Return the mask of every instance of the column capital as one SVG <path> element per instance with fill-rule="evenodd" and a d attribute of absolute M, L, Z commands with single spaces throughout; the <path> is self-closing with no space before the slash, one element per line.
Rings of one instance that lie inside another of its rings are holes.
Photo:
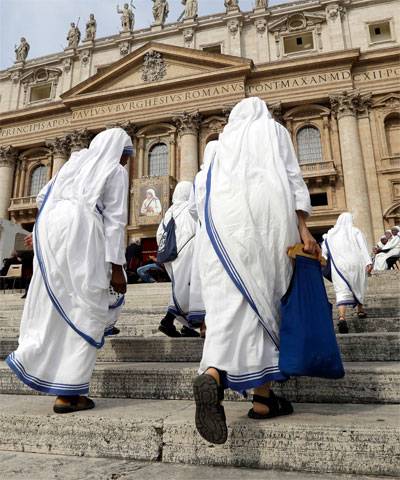
<path fill-rule="evenodd" d="M 57 155 L 65 157 L 69 155 L 71 146 L 70 137 L 67 135 L 63 137 L 56 137 L 55 139 L 47 140 L 45 145 L 49 148 L 53 155 Z"/>
<path fill-rule="evenodd" d="M 180 135 L 192 134 L 197 135 L 199 130 L 202 118 L 200 114 L 197 110 L 196 112 L 184 112 L 173 117 L 173 121 L 177 127 L 178 131 Z"/>
<path fill-rule="evenodd" d="M 4 166 L 8 167 L 12 167 L 15 166 L 18 156 L 18 150 L 11 146 L 0 146 L 0 167 Z"/>
<path fill-rule="evenodd" d="M 343 91 L 343 92 L 335 94 L 329 96 L 333 113 L 337 115 L 338 119 L 344 116 L 357 116 L 357 114 L 367 113 L 372 103 L 372 94 L 370 93 L 362 96 L 359 91 Z"/>
<path fill-rule="evenodd" d="M 71 151 L 72 152 L 78 151 L 89 146 L 89 144 L 92 138 L 92 133 L 87 129 L 81 130 L 83 131 L 75 130 L 67 134 L 67 136 L 69 140 Z"/>
<path fill-rule="evenodd" d="M 105 125 L 107 129 L 114 128 L 122 128 L 130 137 L 134 137 L 138 131 L 138 129 L 137 125 L 130 121 L 126 121 L 128 122 L 116 122 Z"/>

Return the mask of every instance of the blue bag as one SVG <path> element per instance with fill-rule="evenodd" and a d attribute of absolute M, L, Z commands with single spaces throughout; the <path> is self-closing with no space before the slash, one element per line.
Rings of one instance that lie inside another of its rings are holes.
<path fill-rule="evenodd" d="M 337 342 L 332 319 L 332 306 L 328 300 L 323 280 L 319 261 L 301 256 L 296 256 L 294 274 L 288 291 L 281 301 L 280 349 L 279 368 L 284 375 L 291 376 L 304 376 L 337 379 L 342 378 L 345 374 Z"/>
<path fill-rule="evenodd" d="M 176 259 L 178 255 L 176 239 L 175 226 L 175 221 L 173 217 L 171 218 L 166 226 L 163 224 L 164 231 L 161 238 L 157 254 L 157 263 L 166 263 L 171 262 Z"/>

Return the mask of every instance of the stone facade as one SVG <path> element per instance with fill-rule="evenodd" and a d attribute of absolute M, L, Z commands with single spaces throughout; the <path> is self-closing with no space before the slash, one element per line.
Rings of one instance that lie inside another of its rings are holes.
<path fill-rule="evenodd" d="M 111 37 L 95 39 L 58 54 L 19 62 L 0 74 L 0 218 L 8 217 L 29 227 L 35 219 L 35 187 L 58 171 L 71 153 L 86 146 L 94 134 L 107 127 L 119 125 L 126 129 L 136 143 L 137 155 L 130 168 L 131 190 L 129 237 L 153 238 L 158 218 L 137 222 L 141 191 L 156 176 L 165 177 L 160 184 L 174 186 L 180 179 L 191 180 L 199 167 L 206 142 L 218 136 L 233 105 L 246 96 L 257 95 L 266 101 L 275 118 L 287 127 L 292 136 L 315 207 L 309 226 L 319 235 L 332 226 L 340 212 L 350 210 L 372 244 L 388 225 L 400 224 L 400 21 L 396 0 L 308 0 L 268 7 L 259 2 L 253 12 L 243 12 L 237 7 L 215 16 L 185 18 L 179 22 L 132 31 L 125 31 Z"/>

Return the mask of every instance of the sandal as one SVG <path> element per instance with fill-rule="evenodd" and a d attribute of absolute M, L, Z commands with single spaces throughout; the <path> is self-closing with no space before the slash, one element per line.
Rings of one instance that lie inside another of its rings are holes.
<path fill-rule="evenodd" d="M 257 395 L 253 395 L 253 402 L 259 403 L 264 405 L 269 408 L 269 412 L 266 414 L 262 414 L 255 412 L 253 408 L 250 409 L 248 413 L 248 417 L 252 419 L 258 420 L 269 419 L 281 416 L 293 414 L 293 407 L 291 402 L 282 397 L 276 396 L 272 390 L 270 390 L 270 397 L 265 397 Z"/>
<path fill-rule="evenodd" d="M 195 330 L 191 328 L 184 326 L 183 326 L 181 330 L 181 337 L 191 338 L 195 338 L 200 337 L 200 334 Z"/>
<path fill-rule="evenodd" d="M 345 317 L 339 317 L 339 320 L 337 325 L 338 327 L 338 332 L 341 334 L 348 334 L 349 332 L 349 330 L 347 322 L 344 318 Z"/>
<path fill-rule="evenodd" d="M 175 325 L 171 324 L 166 325 L 161 322 L 159 326 L 158 330 L 163 333 L 167 336 L 172 338 L 176 338 L 181 337 L 181 333 L 176 329 Z"/>
<path fill-rule="evenodd" d="M 193 385 L 194 397 L 196 405 L 196 410 L 195 419 L 196 427 L 200 435 L 207 441 L 214 444 L 224 444 L 228 438 L 228 433 L 224 408 L 221 403 L 224 398 L 224 389 L 211 375 L 203 374 L 195 378 Z"/>
<path fill-rule="evenodd" d="M 69 400 L 69 404 L 64 404 L 60 405 L 54 404 L 53 409 L 54 413 L 61 414 L 72 413 L 80 411 L 89 410 L 94 408 L 95 404 L 92 400 L 87 397 L 81 396 L 71 396 Z"/>
<path fill-rule="evenodd" d="M 359 319 L 362 319 L 367 318 L 367 313 L 363 311 L 362 312 L 358 312 L 357 315 Z"/>

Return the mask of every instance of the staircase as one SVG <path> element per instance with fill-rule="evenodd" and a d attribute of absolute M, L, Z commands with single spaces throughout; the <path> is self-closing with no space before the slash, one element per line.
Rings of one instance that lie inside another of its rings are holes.
<path fill-rule="evenodd" d="M 306 472 L 348 474 L 357 479 L 364 475 L 381 476 L 395 476 L 400 474 L 400 272 L 387 272 L 371 277 L 366 302 L 368 318 L 364 320 L 349 317 L 350 335 L 338 335 L 346 371 L 345 379 L 335 381 L 305 378 L 294 379 L 273 389 L 295 402 L 295 415 L 263 422 L 252 421 L 246 417 L 249 406 L 242 397 L 229 391 L 225 405 L 229 428 L 229 441 L 223 446 L 211 446 L 197 434 L 194 424 L 194 406 L 192 396 L 192 382 L 201 356 L 202 344 L 201 339 L 170 339 L 159 334 L 157 328 L 169 299 L 170 284 L 130 285 L 124 312 L 119 323 L 121 335 L 107 340 L 105 347 L 100 353 L 91 384 L 91 396 L 96 398 L 97 408 L 92 411 L 63 416 L 52 415 L 53 399 L 36 394 L 21 383 L 4 363 L 0 361 L 0 450 L 156 462 L 255 468 L 269 470 L 301 472 L 301 479 Z M 23 301 L 15 294 L 0 294 L 0 360 L 16 348 Z M 329 284 L 328 293 L 333 302 L 333 291 Z"/>

